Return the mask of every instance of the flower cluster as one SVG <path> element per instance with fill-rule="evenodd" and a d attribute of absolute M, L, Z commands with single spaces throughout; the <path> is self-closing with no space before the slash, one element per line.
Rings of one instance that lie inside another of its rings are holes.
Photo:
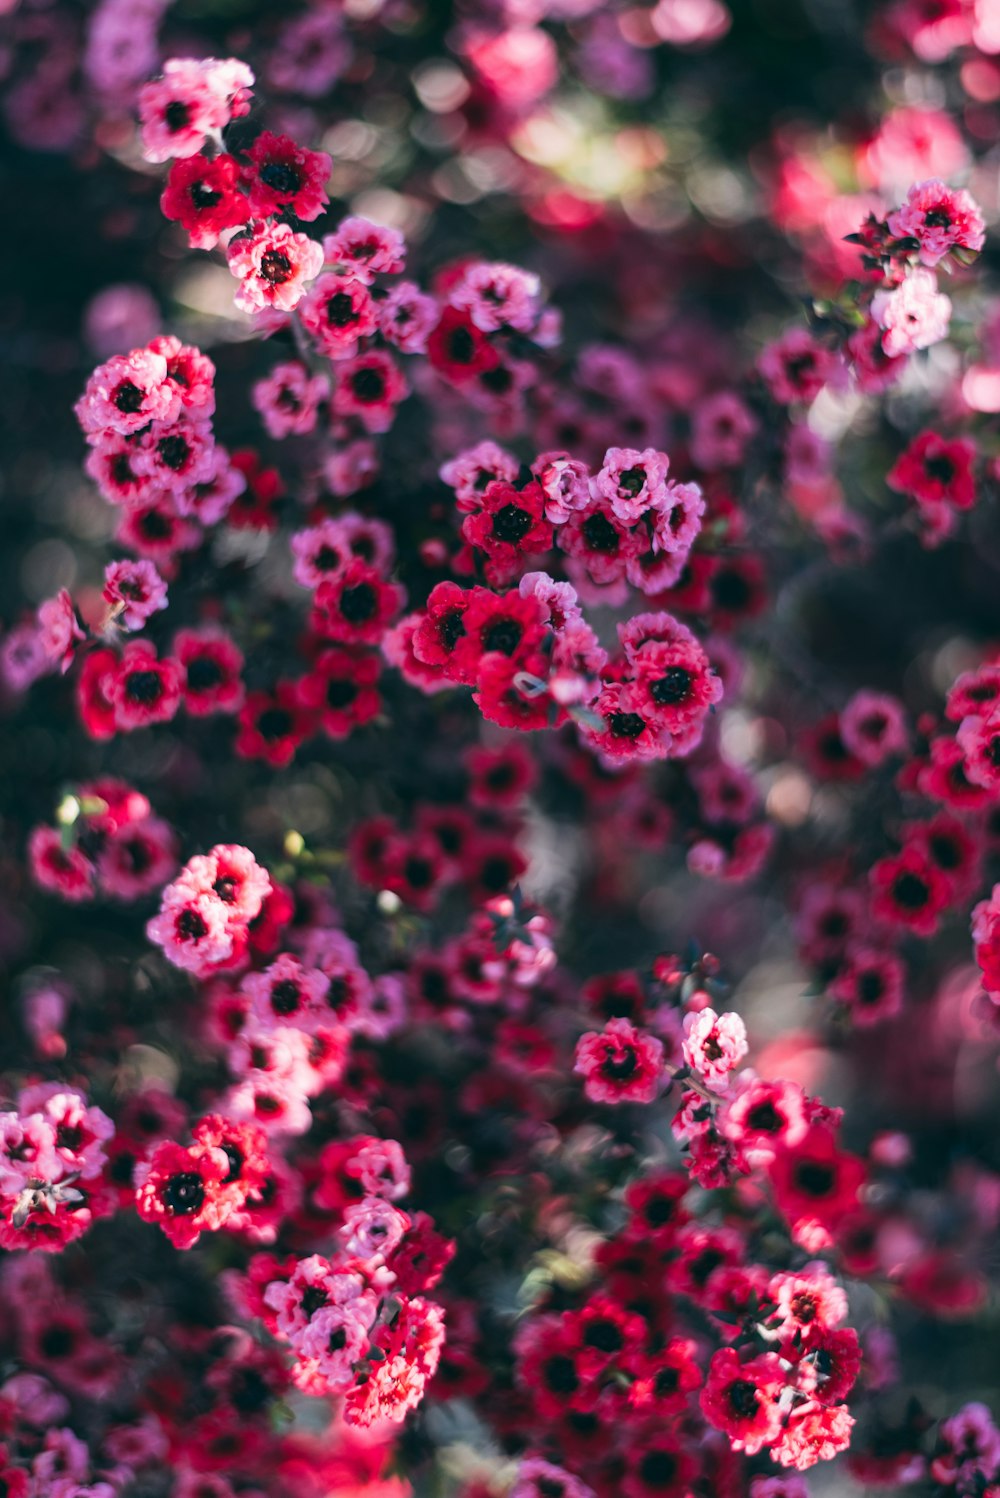
<path fill-rule="evenodd" d="M 989 242 L 1000 119 L 1000 37 L 990 0 L 884 0 L 861 17 L 743 5 L 732 28 L 723 0 L 497 4 L 169 7 L 161 0 L 47 1 L 2 15 L 0 103 L 33 254 L 0 291 L 0 326 L 20 365 L 5 402 L 12 447 L 4 571 L 13 605 L 0 633 L 0 963 L 8 996 L 0 1144 L 0 1486 L 9 1498 L 413 1498 L 803 1498 L 846 1480 L 938 1498 L 991 1498 L 1000 1481 L 989 1322 L 1000 1217 L 994 1073 L 1000 1036 L 1000 672 L 996 602 L 1000 323 Z"/>
<path fill-rule="evenodd" d="M 106 1146 L 114 1131 L 114 1123 L 99 1107 L 89 1106 L 85 1094 L 77 1089 L 54 1082 L 32 1085 L 19 1092 L 14 1109 L 0 1113 L 0 1244 L 5 1250 L 32 1249 L 56 1254 L 82 1235 L 107 1210 L 101 1179 L 106 1160 Z"/>

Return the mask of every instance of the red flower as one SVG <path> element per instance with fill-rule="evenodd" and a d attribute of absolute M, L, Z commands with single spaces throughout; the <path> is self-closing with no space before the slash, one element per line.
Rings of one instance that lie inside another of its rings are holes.
<path fill-rule="evenodd" d="M 476 588 L 473 593 L 462 619 L 465 632 L 456 645 L 453 658 L 462 678 L 475 680 L 484 655 L 496 653 L 520 663 L 538 648 L 545 635 L 542 607 L 534 596 L 524 597 L 514 591 L 500 596 L 482 588 Z"/>
<path fill-rule="evenodd" d="M 454 384 L 460 385 L 473 379 L 478 375 L 496 368 L 500 362 L 499 355 L 485 334 L 476 327 L 468 314 L 450 306 L 445 308 L 437 326 L 429 336 L 427 343 L 427 353 L 430 364 L 445 378 Z"/>
<path fill-rule="evenodd" d="M 239 715 L 239 731 L 235 743 L 236 752 L 245 758 L 262 760 L 278 769 L 289 764 L 300 744 L 312 733 L 314 724 L 312 715 L 302 703 L 297 685 L 286 681 L 277 683 L 272 692 L 258 691 L 249 693 Z"/>
<path fill-rule="evenodd" d="M 380 710 L 381 700 L 377 687 L 381 664 L 374 654 L 339 649 L 324 652 L 319 656 L 312 671 L 299 682 L 301 700 L 318 715 L 320 725 L 331 738 L 345 738 L 354 728 L 372 720 Z"/>
<path fill-rule="evenodd" d="M 710 1423 L 727 1434 L 734 1449 L 753 1455 L 764 1446 L 773 1444 L 781 1433 L 781 1414 L 778 1399 L 787 1381 L 781 1360 L 775 1354 L 765 1353 L 743 1364 L 733 1348 L 724 1348 L 714 1354 L 700 1402 L 702 1412 Z"/>
<path fill-rule="evenodd" d="M 378 326 L 376 304 L 367 285 L 353 277 L 327 272 L 316 280 L 299 308 L 302 324 L 314 339 L 321 353 L 332 359 L 344 359 L 354 356 L 360 338 L 370 336 Z"/>
<path fill-rule="evenodd" d="M 624 1019 L 610 1020 L 602 1031 L 585 1033 L 577 1043 L 574 1070 L 585 1078 L 584 1091 L 591 1101 L 612 1104 L 628 1102 L 651 1103 L 661 1090 L 664 1075 L 662 1043 L 655 1037 L 637 1029 Z"/>
<path fill-rule="evenodd" d="M 955 509 L 963 510 L 972 507 L 977 496 L 973 467 L 977 450 L 970 439 L 949 440 L 932 431 L 925 431 L 919 435 L 899 457 L 886 478 L 889 486 L 927 505 L 948 505 Z"/>
<path fill-rule="evenodd" d="M 626 1457 L 626 1469 L 621 1484 L 621 1492 L 628 1498 L 687 1498 L 696 1469 L 696 1463 L 675 1438 L 666 1433 L 658 1433 L 630 1445 Z"/>
<path fill-rule="evenodd" d="M 520 489 L 501 480 L 495 480 L 487 485 L 481 500 L 481 507 L 476 513 L 467 514 L 462 524 L 462 534 L 466 540 L 500 564 L 515 565 L 521 555 L 541 555 L 552 546 L 553 530 L 544 515 L 545 495 L 537 483 L 529 483 Z"/>
<path fill-rule="evenodd" d="M 234 156 L 221 154 L 211 159 L 201 155 L 176 160 L 172 165 L 166 186 L 161 197 L 161 208 L 166 218 L 179 222 L 187 230 L 192 248 L 211 250 L 222 232 L 246 223 L 251 216 L 251 208 L 247 198 L 239 190 L 240 170 Z"/>
<path fill-rule="evenodd" d="M 263 467 L 259 456 L 252 448 L 231 453 L 231 465 L 244 476 L 246 487 L 236 495 L 226 514 L 226 522 L 235 528 L 274 530 L 278 524 L 277 508 L 285 493 L 284 485 L 276 469 Z"/>
<path fill-rule="evenodd" d="M 800 1471 L 805 1470 L 821 1460 L 829 1460 L 849 1445 L 854 1420 L 844 1404 L 827 1407 L 805 1407 L 792 1413 L 779 1440 L 772 1449 L 772 1458 L 783 1466 L 791 1466 Z"/>
<path fill-rule="evenodd" d="M 831 1230 L 856 1207 L 859 1189 L 865 1178 L 865 1166 L 856 1156 L 841 1152 L 830 1128 L 814 1123 L 799 1144 L 778 1151 L 768 1170 L 778 1207 L 790 1224 L 796 1240 L 811 1248 L 829 1245 Z"/>
<path fill-rule="evenodd" d="M 232 1163 L 223 1149 L 204 1145 L 186 1148 L 169 1140 L 157 1145 L 149 1160 L 137 1168 L 136 1210 L 143 1220 L 158 1223 L 175 1247 L 188 1250 L 196 1243 L 202 1231 L 219 1229 L 233 1211 L 234 1201 L 223 1188 Z"/>
<path fill-rule="evenodd" d="M 312 151 L 299 146 L 289 137 L 263 130 L 247 153 L 248 168 L 243 171 L 249 187 L 249 216 L 265 218 L 287 209 L 303 222 L 318 218 L 329 201 L 325 189 L 332 167 L 331 159 L 326 153 Z"/>
<path fill-rule="evenodd" d="M 244 700 L 244 689 L 240 674 L 244 664 L 243 655 L 225 631 L 214 626 L 206 626 L 199 629 L 179 630 L 173 640 L 173 654 L 182 673 L 182 688 L 183 704 L 187 712 L 195 716 L 204 716 L 215 712 L 232 713 L 238 710 Z"/>
<path fill-rule="evenodd" d="M 114 708 L 116 729 L 128 731 L 171 720 L 175 716 L 181 702 L 182 680 L 179 665 L 171 659 L 158 660 L 155 648 L 143 639 L 128 643 L 123 652 L 117 672 L 111 680 L 109 696 Z"/>
<path fill-rule="evenodd" d="M 399 586 L 386 581 L 378 571 L 359 558 L 352 561 L 334 578 L 321 582 L 315 594 L 311 625 L 324 638 L 352 644 L 377 644 L 403 602 L 403 591 Z"/>
<path fill-rule="evenodd" d="M 937 926 L 939 917 L 950 901 L 949 883 L 918 845 L 910 844 L 898 856 L 881 859 L 872 867 L 870 877 L 873 890 L 872 911 L 875 916 L 897 926 L 904 926 L 923 936 L 932 935 Z"/>
<path fill-rule="evenodd" d="M 477 678 L 477 689 L 472 696 L 484 718 L 503 727 L 525 731 L 540 730 L 553 725 L 563 717 L 547 693 L 532 685 L 528 678 L 539 680 L 536 673 L 547 669 L 543 657 L 530 657 L 526 659 L 509 659 L 502 653 L 491 653 L 481 658 Z"/>
<path fill-rule="evenodd" d="M 381 433 L 388 431 L 393 421 L 396 406 L 410 393 L 407 381 L 392 356 L 379 349 L 342 362 L 337 368 L 337 379 L 331 404 L 337 416 L 358 418 L 368 433 Z"/>
<path fill-rule="evenodd" d="M 471 682 L 476 678 L 474 670 L 460 668 L 462 657 L 457 654 L 458 646 L 466 634 L 465 615 L 473 599 L 473 591 L 464 589 L 454 582 L 446 581 L 435 586 L 428 599 L 425 612 L 413 636 L 413 651 L 418 660 L 428 665 L 445 667 L 449 679 Z"/>

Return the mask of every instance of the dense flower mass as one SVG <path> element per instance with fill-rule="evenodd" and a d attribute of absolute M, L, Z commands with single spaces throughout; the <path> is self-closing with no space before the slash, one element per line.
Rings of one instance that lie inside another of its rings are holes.
<path fill-rule="evenodd" d="M 991 0 L 883 0 L 858 12 L 794 0 L 548 0 L 173 7 L 165 0 L 0 5 L 0 99 L 23 263 L 0 289 L 11 454 L 0 647 L 0 966 L 8 995 L 0 1127 L 0 1496 L 43 1498 L 790 1498 L 883 1489 L 929 1498 L 995 1498 L 1000 1489 L 995 1333 L 1000 1017 L 1000 303 L 995 290 L 1000 23 Z"/>

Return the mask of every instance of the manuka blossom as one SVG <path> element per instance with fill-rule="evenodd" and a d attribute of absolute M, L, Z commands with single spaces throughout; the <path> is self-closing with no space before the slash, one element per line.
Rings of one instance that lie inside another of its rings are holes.
<path fill-rule="evenodd" d="M 144 155 L 149 162 L 162 162 L 174 157 L 190 157 L 200 151 L 207 136 L 219 131 L 232 119 L 249 112 L 249 92 L 255 80 L 250 68 L 238 60 L 172 58 L 165 63 L 161 78 L 143 86 L 139 93 L 138 104 Z"/>
<path fill-rule="evenodd" d="M 150 940 L 162 948 L 170 963 L 203 976 L 235 955 L 241 955 L 247 940 L 248 924 L 258 915 L 272 885 L 266 871 L 257 864 L 249 850 L 235 845 L 218 845 L 207 854 L 191 857 L 180 876 L 163 890 L 160 913 L 146 927 Z"/>
<path fill-rule="evenodd" d="M 243 226 L 253 214 L 247 196 L 239 190 L 240 166 L 233 156 L 221 154 L 211 158 L 200 155 L 190 156 L 174 162 L 161 198 L 161 209 L 165 217 L 178 223 L 186 230 L 191 248 L 207 250 L 213 249 L 225 231 Z"/>
<path fill-rule="evenodd" d="M 235 294 L 236 305 L 243 311 L 256 314 L 270 308 L 288 313 L 298 305 L 306 291 L 306 283 L 318 276 L 323 264 L 323 252 L 320 246 L 305 235 L 294 231 L 284 223 L 250 225 L 249 231 L 230 240 L 227 252 L 229 268 L 240 284 Z"/>
<path fill-rule="evenodd" d="M 975 252 L 982 250 L 985 239 L 985 226 L 979 206 L 966 190 L 949 189 L 941 180 L 934 179 L 911 186 L 904 205 L 889 215 L 887 223 L 892 233 L 901 238 L 914 238 L 919 244 L 918 256 L 922 265 L 934 268 L 951 250 L 960 249 Z"/>
<path fill-rule="evenodd" d="M 167 607 L 167 586 L 151 561 L 140 560 L 135 562 L 123 561 L 110 564 L 105 570 L 105 584 L 102 596 L 111 609 L 111 618 L 118 621 L 128 630 L 139 630 L 151 615 Z"/>
<path fill-rule="evenodd" d="M 585 1033 L 577 1043 L 574 1071 L 584 1077 L 584 1090 L 590 1101 L 613 1104 L 631 1102 L 650 1103 L 658 1095 L 663 1083 L 663 1045 L 655 1036 L 641 1032 L 624 1019 L 610 1020 L 603 1031 Z"/>
<path fill-rule="evenodd" d="M 891 359 L 930 347 L 947 336 L 952 308 L 951 300 L 938 290 L 936 278 L 931 271 L 918 268 L 910 272 L 899 285 L 891 289 L 877 291 L 872 302 L 872 314 L 877 324 L 883 329 L 882 348 Z"/>
<path fill-rule="evenodd" d="M 169 423 L 178 418 L 181 402 L 179 389 L 168 377 L 167 362 L 163 355 L 148 349 L 138 349 L 127 355 L 115 356 L 94 371 L 75 410 L 84 432 L 91 438 L 110 431 L 122 436 L 135 435 L 154 420 Z"/>
<path fill-rule="evenodd" d="M 305 366 L 294 360 L 275 366 L 267 378 L 256 383 L 252 391 L 252 403 L 260 414 L 268 434 L 278 440 L 290 435 L 308 433 L 315 428 L 320 405 L 329 392 L 329 382 L 324 375 L 310 375 Z"/>
<path fill-rule="evenodd" d="M 248 184 L 249 217 L 265 218 L 282 211 L 291 211 L 297 219 L 308 222 L 320 216 L 328 200 L 325 189 L 332 165 L 329 155 L 300 147 L 289 137 L 263 130 L 245 156 L 244 177 Z"/>
<path fill-rule="evenodd" d="M 230 1160 L 222 1147 L 194 1146 L 186 1149 L 169 1141 L 158 1145 L 148 1160 L 136 1168 L 136 1211 L 146 1221 L 158 1224 L 178 1249 L 192 1248 L 203 1231 L 217 1231 L 233 1210 L 231 1202 L 223 1193 L 223 1183 L 230 1170 Z"/>
<path fill-rule="evenodd" d="M 714 1091 L 725 1092 L 730 1084 L 730 1075 L 746 1054 L 747 1048 L 745 1028 L 739 1016 L 733 1013 L 718 1015 L 709 1007 L 697 1013 L 688 1015 L 684 1021 L 683 1059 L 704 1085 Z"/>
<path fill-rule="evenodd" d="M 772 1353 L 764 1353 L 742 1364 L 734 1349 L 724 1348 L 714 1354 L 700 1399 L 701 1409 L 711 1424 L 725 1432 L 734 1448 L 752 1454 L 773 1443 L 780 1434 L 782 1421 L 779 1397 L 787 1381 L 781 1360 Z"/>

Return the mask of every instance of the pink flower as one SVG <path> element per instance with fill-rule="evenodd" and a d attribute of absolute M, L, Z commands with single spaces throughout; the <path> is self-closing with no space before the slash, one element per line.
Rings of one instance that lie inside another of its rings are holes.
<path fill-rule="evenodd" d="M 56 597 L 43 602 L 38 611 L 39 643 L 46 659 L 52 669 L 58 668 L 63 675 L 69 670 L 75 656 L 77 645 L 87 637 L 80 624 L 68 590 L 62 589 Z"/>
<path fill-rule="evenodd" d="M 710 1007 L 697 1013 L 687 1015 L 684 1022 L 683 1062 L 713 1091 L 726 1092 L 729 1086 L 729 1075 L 746 1055 L 747 1049 L 746 1033 L 742 1019 L 733 1012 L 717 1015 Z"/>
<path fill-rule="evenodd" d="M 909 747 L 909 734 L 904 710 L 898 699 L 887 694 L 861 690 L 855 694 L 840 714 L 839 723 L 840 734 L 846 748 L 864 765 L 874 767 L 895 756 L 905 756 Z"/>
<path fill-rule="evenodd" d="M 879 290 L 873 298 L 871 308 L 873 318 L 883 330 L 882 346 L 887 356 L 896 357 L 929 347 L 947 336 L 952 306 L 950 299 L 938 291 L 936 278 L 930 270 L 916 269 L 909 274 L 900 285 L 890 290 Z"/>
<path fill-rule="evenodd" d="M 94 370 L 74 411 L 87 437 L 95 437 L 108 431 L 127 436 L 137 433 L 152 421 L 173 422 L 180 413 L 181 398 L 178 386 L 168 379 L 167 359 L 160 353 L 147 348 L 134 350 L 127 355 L 116 355 Z"/>
<path fill-rule="evenodd" d="M 162 78 L 144 85 L 139 94 L 139 112 L 143 153 L 147 161 L 158 163 L 173 158 L 191 157 L 201 150 L 207 135 L 221 130 L 229 121 L 231 112 L 227 100 L 226 88 L 233 80 L 229 75 L 213 74 L 208 64 L 188 58 L 174 59 L 165 62 Z M 252 82 L 252 76 L 247 68 L 245 72 Z"/>
<path fill-rule="evenodd" d="M 372 335 L 378 325 L 380 313 L 366 282 L 357 276 L 326 272 L 316 280 L 301 304 L 300 315 L 303 327 L 311 334 L 320 352 L 330 359 L 352 358 L 357 352 L 359 339 Z"/>
<path fill-rule="evenodd" d="M 183 888 L 170 886 L 165 890 L 160 913 L 148 922 L 146 932 L 150 940 L 162 949 L 167 958 L 174 966 L 201 976 L 208 974 L 232 954 L 233 942 L 222 906 L 207 894 L 194 894 Z"/>
<path fill-rule="evenodd" d="M 400 231 L 394 228 L 383 226 L 361 217 L 348 217 L 343 220 L 334 234 L 326 236 L 323 241 L 324 258 L 327 263 L 351 268 L 354 275 L 369 284 L 377 273 L 396 274 L 404 269 L 406 250 L 405 241 Z"/>
<path fill-rule="evenodd" d="M 663 1075 L 663 1045 L 657 1038 L 635 1027 L 623 1018 L 611 1019 L 601 1032 L 588 1032 L 579 1038 L 576 1049 L 574 1071 L 585 1078 L 584 1091 L 589 1101 L 616 1104 L 627 1102 L 651 1103 L 661 1090 Z"/>
<path fill-rule="evenodd" d="M 772 1458 L 783 1466 L 791 1466 L 800 1471 L 808 1469 L 817 1462 L 830 1460 L 839 1452 L 846 1449 L 850 1442 L 850 1433 L 855 1422 L 846 1405 L 825 1406 L 805 1405 L 791 1414 L 786 1425 L 771 1450 Z"/>
<path fill-rule="evenodd" d="M 328 202 L 325 188 L 333 165 L 328 154 L 300 147 L 289 137 L 263 130 L 246 155 L 245 177 L 249 184 L 249 209 L 253 217 L 266 218 L 284 210 L 290 211 L 303 222 L 318 218 Z"/>
<path fill-rule="evenodd" d="M 426 353 L 427 340 L 440 318 L 440 307 L 435 298 L 424 293 L 414 283 L 402 282 L 394 286 L 377 305 L 378 327 L 383 337 L 406 354 Z"/>
<path fill-rule="evenodd" d="M 670 462 L 666 454 L 649 447 L 641 451 L 628 448 L 610 448 L 605 455 L 603 465 L 593 480 L 593 492 L 607 500 L 616 518 L 627 524 L 636 523 L 649 509 L 660 510 L 666 505 L 666 477 Z"/>
<path fill-rule="evenodd" d="M 517 267 L 500 263 L 476 263 L 469 268 L 449 294 L 450 304 L 467 311 L 476 327 L 487 333 L 506 327 L 529 333 L 537 319 L 540 284 L 538 277 Z"/>
<path fill-rule="evenodd" d="M 146 560 L 110 562 L 105 570 L 105 584 L 102 596 L 111 607 L 112 618 L 116 618 L 129 630 L 138 630 L 153 613 L 167 607 L 167 586 L 152 562 Z"/>
<path fill-rule="evenodd" d="M 461 512 L 468 512 L 479 507 L 482 495 L 489 482 L 498 479 L 511 483 L 517 478 L 519 466 L 517 458 L 491 440 L 484 440 L 469 449 L 460 452 L 439 469 L 440 478 L 455 491 L 457 507 Z"/>
<path fill-rule="evenodd" d="M 277 440 L 292 434 L 305 434 L 315 429 L 318 411 L 321 403 L 329 394 L 329 381 L 324 374 L 311 375 L 305 366 L 296 360 L 274 366 L 268 378 L 255 383 L 252 390 L 252 404 L 260 414 L 268 434 Z"/>
<path fill-rule="evenodd" d="M 320 245 L 303 234 L 294 232 L 286 223 L 269 223 L 253 227 L 249 234 L 236 236 L 228 246 L 229 268 L 241 283 L 235 295 L 236 306 L 251 314 L 271 307 L 286 312 L 293 310 L 305 294 L 306 282 L 316 278 L 323 266 L 323 252 Z"/>
<path fill-rule="evenodd" d="M 388 1258 L 399 1244 L 410 1225 L 410 1217 L 381 1197 L 367 1197 L 347 1208 L 338 1236 L 345 1252 L 360 1261 L 368 1272 Z"/>
<path fill-rule="evenodd" d="M 903 205 L 888 216 L 888 226 L 896 237 L 912 237 L 919 241 L 919 258 L 922 266 L 935 267 L 952 249 L 957 248 L 978 252 L 985 242 L 985 225 L 979 206 L 967 191 L 950 189 L 937 178 L 912 186 Z"/>

